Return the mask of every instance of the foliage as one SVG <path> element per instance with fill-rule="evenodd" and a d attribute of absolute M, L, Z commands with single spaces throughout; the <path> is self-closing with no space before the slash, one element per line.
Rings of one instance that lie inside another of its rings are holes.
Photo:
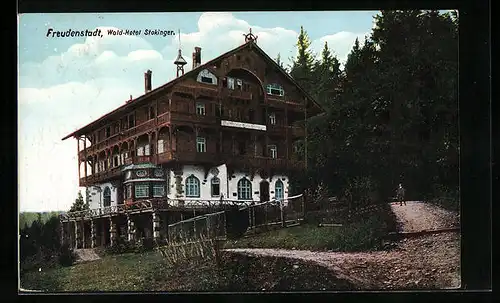
<path fill-rule="evenodd" d="M 402 183 L 407 190 L 407 199 L 421 199 L 441 194 L 434 187 L 443 185 L 448 193 L 458 186 L 458 15 L 454 13 L 441 13 L 437 11 L 407 10 L 403 11 L 382 11 L 375 18 L 375 26 L 370 34 L 362 40 L 356 40 L 342 69 L 326 43 L 320 59 L 316 60 L 309 49 L 310 41 L 305 30 L 301 28 L 297 43 L 297 54 L 291 66 L 291 76 L 317 100 L 325 111 L 325 115 L 309 118 L 307 122 L 308 139 L 307 146 L 308 172 L 292 187 L 315 188 L 322 183 L 329 194 L 346 198 L 351 195 L 354 204 L 378 203 L 393 196 L 398 183 Z M 305 157 L 304 142 L 299 145 L 299 156 Z"/>
<path fill-rule="evenodd" d="M 73 265 L 76 260 L 76 256 L 74 252 L 69 246 L 68 244 L 64 244 L 61 248 L 59 254 L 59 264 L 65 267 L 67 267 Z"/>
<path fill-rule="evenodd" d="M 47 222 L 50 218 L 55 217 L 56 217 L 62 212 L 55 211 L 51 211 L 53 212 L 20 212 L 19 215 L 19 227 L 22 228 L 26 228 L 30 227 L 33 222 L 37 220 L 40 216 L 40 221 L 43 223 Z"/>
<path fill-rule="evenodd" d="M 40 212 L 37 219 L 29 226 L 26 224 L 19 232 L 19 242 L 21 273 L 35 269 L 51 267 L 57 265 L 61 247 L 60 242 L 59 226 L 60 222 L 58 217 L 53 216 L 44 223 L 42 220 L 42 216 Z"/>
<path fill-rule="evenodd" d="M 80 211 L 89 209 L 89 197 L 87 194 L 87 201 L 84 201 L 81 191 L 80 192 L 79 190 L 78 195 L 70 209 L 69 212 Z"/>

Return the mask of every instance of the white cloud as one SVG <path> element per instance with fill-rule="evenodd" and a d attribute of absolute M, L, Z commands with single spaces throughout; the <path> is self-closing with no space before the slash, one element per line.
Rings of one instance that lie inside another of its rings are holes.
<path fill-rule="evenodd" d="M 21 209 L 37 211 L 46 210 L 68 209 L 75 199 L 78 188 L 78 176 L 75 140 L 60 141 L 62 137 L 94 120 L 124 103 L 131 93 L 135 98 L 144 92 L 143 73 L 148 69 L 153 70 L 153 89 L 173 79 L 176 70 L 173 62 L 177 55 L 178 37 L 171 37 L 163 49 L 157 51 L 145 40 L 139 36 L 113 36 L 107 34 L 107 30 L 118 28 L 101 27 L 104 37 L 87 37 L 83 43 L 73 45 L 60 55 L 47 57 L 42 63 L 27 62 L 20 65 L 19 76 L 20 85 L 18 98 L 19 116 L 19 193 Z M 206 62 L 227 51 L 244 43 L 244 36 L 251 27 L 254 34 L 258 36 L 258 43 L 273 59 L 280 53 L 285 64 L 290 56 L 295 56 L 295 45 L 298 34 L 294 29 L 277 28 L 265 28 L 237 19 L 230 13 L 203 13 L 198 22 L 198 31 L 191 33 L 181 33 L 183 56 L 188 61 L 187 70 L 191 68 L 191 53 L 195 46 L 202 46 L 202 61 Z M 345 59 L 357 36 L 362 41 L 365 33 L 340 32 L 325 36 L 312 42 L 312 48 L 319 54 L 326 40 L 341 61 Z"/>
<path fill-rule="evenodd" d="M 319 57 L 324 46 L 325 42 L 327 42 L 329 48 L 333 50 L 333 52 L 337 57 L 341 63 L 345 63 L 347 57 L 353 46 L 356 39 L 356 37 L 359 41 L 360 45 L 362 45 L 366 36 L 370 35 L 368 32 L 364 33 L 355 33 L 343 31 L 330 35 L 324 36 L 319 39 L 314 41 L 311 45 L 311 49 L 317 50 L 315 54 Z"/>

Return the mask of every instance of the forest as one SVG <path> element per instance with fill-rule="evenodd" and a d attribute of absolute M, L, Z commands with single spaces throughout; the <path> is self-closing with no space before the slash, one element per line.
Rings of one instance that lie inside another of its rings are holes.
<path fill-rule="evenodd" d="M 297 43 L 297 53 L 290 66 L 283 66 L 279 56 L 275 60 L 303 87 L 311 94 L 324 109 L 325 114 L 308 119 L 307 124 L 308 139 L 297 146 L 307 160 L 307 174 L 298 176 L 299 180 L 294 186 L 297 191 L 314 188 L 313 194 L 323 196 L 335 196 L 347 199 L 356 204 L 383 202 L 394 195 L 399 182 L 406 188 L 407 199 L 424 200 L 436 202 L 447 208 L 458 210 L 459 181 L 458 85 L 458 13 L 454 11 L 443 13 L 438 11 L 406 10 L 402 11 L 382 11 L 374 17 L 375 25 L 370 34 L 362 41 L 356 40 L 346 62 L 341 64 L 329 45 L 325 44 L 321 54 L 314 54 L 310 48 L 311 42 L 305 29 L 301 27 Z"/>

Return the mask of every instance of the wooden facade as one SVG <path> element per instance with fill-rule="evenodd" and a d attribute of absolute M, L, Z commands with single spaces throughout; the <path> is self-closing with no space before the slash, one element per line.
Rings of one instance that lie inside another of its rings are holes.
<path fill-rule="evenodd" d="M 135 99 L 130 99 L 122 106 L 63 138 L 76 137 L 78 144 L 79 185 L 83 187 L 89 187 L 106 182 L 117 184 L 119 196 L 117 204 L 131 203 L 141 199 L 128 197 L 123 185 L 125 181 L 124 170 L 126 166 L 148 163 L 167 170 L 182 170 L 182 165 L 196 165 L 205 168 L 205 180 L 209 169 L 225 163 L 228 171 L 243 170 L 252 175 L 259 173 L 268 176 L 303 169 L 307 164 L 295 151 L 297 142 L 302 142 L 307 150 L 307 135 L 305 124 L 307 117 L 319 114 L 322 110 L 310 96 L 257 45 L 255 36 L 250 33 L 246 38 L 245 44 L 201 65 L 201 48 L 195 48 L 192 70 L 184 74 L 183 66 L 185 62 L 180 51 L 177 61 L 177 79 L 152 90 L 152 71 L 144 73 L 145 94 Z"/>

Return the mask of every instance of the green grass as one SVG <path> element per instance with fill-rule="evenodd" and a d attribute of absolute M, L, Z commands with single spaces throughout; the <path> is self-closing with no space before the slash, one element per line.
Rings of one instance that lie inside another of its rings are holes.
<path fill-rule="evenodd" d="M 21 279 L 21 287 L 27 289 L 51 291 L 139 291 L 147 288 L 148 281 L 152 280 L 157 268 L 163 264 L 163 260 L 159 254 L 155 252 L 148 252 L 143 254 L 125 254 L 117 256 L 108 256 L 96 261 L 78 264 L 70 267 L 58 267 L 45 270 L 28 272 Z"/>
<path fill-rule="evenodd" d="M 380 249 L 382 246 L 382 238 L 389 232 L 395 230 L 395 219 L 389 208 L 384 206 L 381 210 L 374 213 L 364 215 L 356 219 L 352 223 L 347 223 L 340 227 L 318 227 L 318 224 L 305 224 L 288 228 L 276 230 L 249 236 L 238 240 L 226 242 L 226 248 L 244 248 L 248 247 L 261 248 L 274 248 L 297 249 L 313 250 L 352 251 L 363 251 Z"/>
<path fill-rule="evenodd" d="M 167 265 L 158 252 L 147 252 L 140 254 L 127 254 L 105 257 L 100 260 L 80 264 L 69 267 L 61 267 L 27 273 L 21 277 L 21 287 L 30 290 L 41 290 L 47 292 L 85 292 L 122 291 L 259 291 L 264 290 L 294 290 L 353 289 L 353 285 L 337 278 L 328 269 L 312 263 L 280 258 L 259 258 L 229 253 L 222 253 L 221 265 L 218 269 L 213 260 L 189 260 L 175 266 Z"/>

